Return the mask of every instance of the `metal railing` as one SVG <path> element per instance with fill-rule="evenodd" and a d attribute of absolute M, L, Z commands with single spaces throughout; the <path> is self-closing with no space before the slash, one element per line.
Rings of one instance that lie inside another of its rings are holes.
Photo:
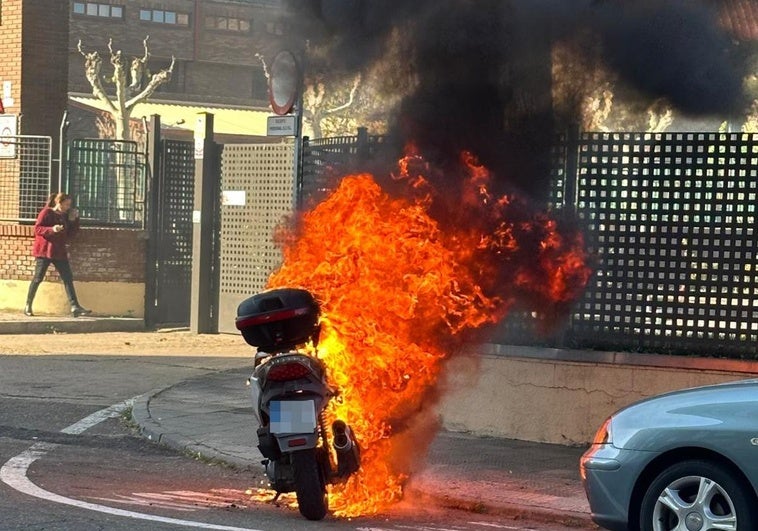
<path fill-rule="evenodd" d="M 356 162 L 363 161 L 375 154 L 385 140 L 385 136 L 375 135 L 366 135 L 365 131 L 355 136 L 349 136 L 335 137 L 311 140 L 306 136 L 303 140 L 303 152 L 298 185 L 298 203 L 301 207 L 311 205 L 323 199 L 336 184 L 335 180 L 343 176 Z"/>
<path fill-rule="evenodd" d="M 0 221 L 23 222 L 34 221 L 39 211 L 44 205 L 51 191 L 52 151 L 52 137 L 24 135 L 20 136 L 0 136 Z"/>
<path fill-rule="evenodd" d="M 137 142 L 94 139 L 78 139 L 72 141 L 69 150 L 66 189 L 73 197 L 84 223 L 106 225 L 141 227 L 144 222 L 145 196 L 146 177 L 148 173 L 145 154 L 139 151 Z"/>
<path fill-rule="evenodd" d="M 585 133 L 559 139 L 552 154 L 553 166 L 549 203 L 555 215 L 574 217 L 582 226 L 597 269 L 584 294 L 559 326 L 549 326 L 554 317 L 523 309 L 512 313 L 496 332 L 496 341 L 519 344 L 702 355 L 758 359 L 758 134 L 728 133 Z M 358 137 L 312 141 L 304 147 L 301 195 L 318 200 L 330 187 L 330 177 L 341 175 L 358 152 Z"/>

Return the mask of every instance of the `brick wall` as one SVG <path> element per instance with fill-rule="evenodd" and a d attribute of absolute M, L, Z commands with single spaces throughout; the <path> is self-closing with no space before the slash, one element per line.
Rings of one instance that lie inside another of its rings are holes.
<path fill-rule="evenodd" d="M 6 100 L 5 105 L 7 114 L 19 114 L 21 101 L 21 66 L 22 34 L 22 0 L 5 0 L 2 4 L 2 19 L 0 25 L 0 48 L 3 52 L 3 58 L 0 62 L 0 91 L 2 87 L 2 82 L 12 82 L 12 97 L 15 101 L 12 106 Z"/>
<path fill-rule="evenodd" d="M 136 230 L 84 227 L 69 246 L 71 263 L 76 281 L 84 281 L 141 283 L 145 281 L 145 232 Z M 34 270 L 34 258 L 30 255 L 34 236 L 34 227 L 26 225 L 0 225 L 0 280 L 18 280 L 27 281 L 32 279 Z M 45 280 L 60 281 L 52 267 Z"/>
<path fill-rule="evenodd" d="M 34 259 L 31 255 L 33 236 L 33 227 L 21 225 L 0 225 L 0 280 L 31 280 L 34 269 Z M 52 274 L 49 279 L 53 280 Z"/>

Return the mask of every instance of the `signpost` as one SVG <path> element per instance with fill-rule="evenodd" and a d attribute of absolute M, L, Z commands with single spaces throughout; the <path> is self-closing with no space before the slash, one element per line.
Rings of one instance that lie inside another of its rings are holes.
<path fill-rule="evenodd" d="M 300 183 L 301 152 L 303 109 L 303 98 L 302 94 L 303 74 L 302 68 L 294 54 L 287 50 L 283 50 L 276 55 L 271 66 L 269 80 L 269 96 L 272 109 L 277 116 L 269 117 L 267 123 L 267 136 L 294 137 L 294 174 L 295 183 Z M 296 191 L 293 197 L 293 206 L 297 204 L 299 191 Z M 299 184 L 295 189 L 299 190 Z"/>

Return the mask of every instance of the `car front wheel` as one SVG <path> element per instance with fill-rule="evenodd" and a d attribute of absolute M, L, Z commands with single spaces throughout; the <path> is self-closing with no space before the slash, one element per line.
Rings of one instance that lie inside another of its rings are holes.
<path fill-rule="evenodd" d="M 640 531 L 740 531 L 757 529 L 753 506 L 755 501 L 750 489 L 731 473 L 731 470 L 710 461 L 700 460 L 689 460 L 672 465 L 660 473 L 649 486 L 642 501 L 640 515 Z"/>

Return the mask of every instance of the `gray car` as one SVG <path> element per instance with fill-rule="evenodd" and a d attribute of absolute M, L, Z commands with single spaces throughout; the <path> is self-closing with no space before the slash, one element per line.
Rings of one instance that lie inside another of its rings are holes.
<path fill-rule="evenodd" d="M 581 459 L 581 474 L 595 523 L 614 531 L 700 531 L 721 530 L 758 531 L 758 379 L 673 392 L 641 401 L 612 415 L 598 431 L 591 447 Z"/>

